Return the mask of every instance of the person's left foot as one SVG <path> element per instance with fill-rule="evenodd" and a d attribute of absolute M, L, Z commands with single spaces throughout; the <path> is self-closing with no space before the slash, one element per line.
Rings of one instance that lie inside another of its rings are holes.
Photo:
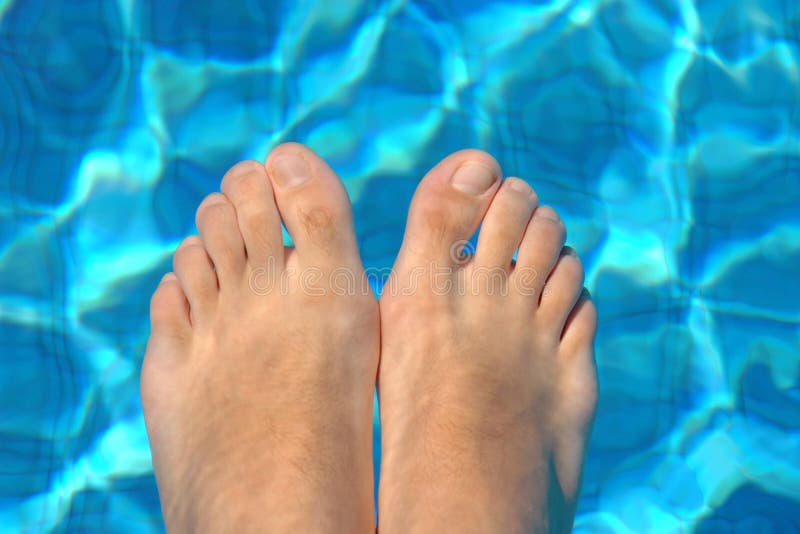
<path fill-rule="evenodd" d="M 584 454 L 597 402 L 597 381 L 593 345 L 597 321 L 596 309 L 583 289 L 584 269 L 574 250 L 564 247 L 566 227 L 554 209 L 539 205 L 535 191 L 519 178 L 502 180 L 498 163 L 486 153 L 468 150 L 451 155 L 429 172 L 420 184 L 412 200 L 403 245 L 381 299 L 381 355 L 379 391 L 383 451 L 379 503 L 379 527 L 386 533 L 474 532 L 491 533 L 569 532 L 573 521 Z M 475 255 L 463 255 L 463 247 L 481 224 Z"/>
<path fill-rule="evenodd" d="M 141 394 L 166 526 L 172 532 L 374 532 L 372 449 L 372 406 L 379 350 L 378 304 L 368 288 L 362 285 L 364 273 L 357 249 L 349 201 L 341 182 L 322 160 L 305 147 L 289 143 L 274 150 L 265 164 L 247 161 L 232 168 L 222 181 L 222 193 L 208 196 L 196 212 L 200 237 L 188 237 L 174 254 L 174 273 L 166 275 L 153 296 L 151 307 L 152 330 L 141 374 Z M 283 248 L 281 219 L 294 240 L 295 248 Z"/>

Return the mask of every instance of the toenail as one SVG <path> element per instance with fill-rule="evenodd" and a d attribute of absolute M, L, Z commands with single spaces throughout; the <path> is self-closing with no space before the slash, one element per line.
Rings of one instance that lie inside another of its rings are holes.
<path fill-rule="evenodd" d="M 292 187 L 301 184 L 310 178 L 310 170 L 305 159 L 298 155 L 292 154 L 289 154 L 279 157 L 271 164 L 270 169 L 273 177 L 280 187 Z"/>
<path fill-rule="evenodd" d="M 543 209 L 536 210 L 535 214 L 541 217 L 557 223 L 561 222 L 560 218 L 556 212 L 550 208 L 545 208 Z"/>
<path fill-rule="evenodd" d="M 471 162 L 466 162 L 460 166 L 452 177 L 452 183 L 453 187 L 465 193 L 473 195 L 480 195 L 486 192 L 500 178 L 491 169 L 479 163 Z"/>
<path fill-rule="evenodd" d="M 205 205 L 221 204 L 226 202 L 226 198 L 220 194 L 212 194 L 207 197 L 204 202 Z"/>
<path fill-rule="evenodd" d="M 513 179 L 509 181 L 509 187 L 513 190 L 517 192 L 528 196 L 533 198 L 535 194 L 532 187 L 524 181 L 520 179 Z"/>

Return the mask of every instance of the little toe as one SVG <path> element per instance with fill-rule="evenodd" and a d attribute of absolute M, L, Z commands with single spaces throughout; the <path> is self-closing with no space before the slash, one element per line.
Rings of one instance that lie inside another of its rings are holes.
<path fill-rule="evenodd" d="M 535 210 L 528 224 L 517 254 L 517 259 L 513 274 L 516 284 L 528 294 L 539 297 L 546 281 L 557 261 L 566 239 L 566 227 L 554 209 L 548 206 L 539 206 Z"/>
<path fill-rule="evenodd" d="M 331 168 L 318 156 L 305 146 L 295 143 L 286 143 L 274 149 L 266 161 L 266 170 L 271 180 L 278 209 L 285 225 L 294 243 L 296 251 L 302 263 L 315 267 L 350 266 L 361 265 L 353 224 L 351 205 L 346 191 L 341 181 Z"/>
<path fill-rule="evenodd" d="M 493 199 L 482 224 L 475 256 L 475 264 L 484 267 L 510 269 L 513 256 L 519 246 L 531 216 L 538 202 L 538 197 L 532 188 L 525 182 L 517 178 L 508 178 L 503 183 Z"/>
<path fill-rule="evenodd" d="M 193 320 L 205 315 L 215 302 L 217 291 L 217 280 L 212 262 L 201 239 L 197 236 L 188 236 L 180 245 L 173 256 L 173 267 L 176 277 L 191 308 L 191 316 Z"/>
<path fill-rule="evenodd" d="M 558 352 L 560 361 L 563 365 L 560 379 L 561 383 L 562 401 L 556 408 L 560 424 L 560 430 L 556 442 L 554 459 L 561 487 L 566 495 L 577 496 L 580 479 L 580 467 L 583 462 L 588 438 L 596 410 L 598 395 L 597 371 L 594 356 L 594 341 L 597 325 L 597 311 L 587 291 L 584 290 L 568 317 L 563 332 Z"/>
<path fill-rule="evenodd" d="M 226 287 L 233 285 L 240 280 L 246 264 L 244 242 L 238 226 L 236 211 L 234 207 L 225 195 L 218 193 L 214 193 L 207 196 L 197 209 L 196 218 L 196 224 L 205 247 L 216 271 L 220 289 L 224 291 Z"/>
<path fill-rule="evenodd" d="M 542 317 L 553 329 L 555 337 L 560 340 L 562 330 L 570 313 L 581 294 L 584 280 L 584 270 L 581 262 L 574 250 L 570 247 L 565 246 L 556 264 L 547 280 L 541 295 L 537 316 Z"/>
<path fill-rule="evenodd" d="M 499 164 L 491 155 L 478 150 L 462 150 L 449 156 L 437 165 L 422 179 L 412 199 L 403 243 L 398 259 L 399 268 L 416 267 L 422 263 L 433 261 L 442 266 L 449 266 L 459 261 L 460 246 L 472 237 L 484 216 L 499 186 L 501 175 Z"/>
<path fill-rule="evenodd" d="M 261 162 L 251 160 L 238 163 L 227 172 L 221 183 L 221 190 L 234 206 L 248 261 L 251 268 L 264 268 L 269 261 L 275 261 L 278 265 L 282 265 L 284 251 L 280 215 L 276 206 L 271 183 L 265 167 Z"/>
<path fill-rule="evenodd" d="M 572 309 L 565 323 L 561 337 L 561 349 L 571 354 L 591 352 L 597 329 L 597 310 L 587 290 L 583 289 L 579 299 Z"/>
<path fill-rule="evenodd" d="M 140 393 L 144 410 L 149 410 L 163 390 L 160 386 L 165 383 L 164 374 L 160 370 L 168 369 L 177 362 L 185 352 L 185 348 L 191 339 L 192 327 L 190 320 L 190 307 L 179 280 L 174 273 L 169 273 L 163 277 L 151 298 L 150 307 L 151 334 L 149 338 L 140 376 Z"/>
<path fill-rule="evenodd" d="M 189 317 L 189 304 L 177 276 L 173 273 L 167 273 L 162 279 L 151 299 L 150 308 L 151 330 L 153 336 L 157 338 L 165 337 L 182 339 L 190 332 L 191 328 Z"/>

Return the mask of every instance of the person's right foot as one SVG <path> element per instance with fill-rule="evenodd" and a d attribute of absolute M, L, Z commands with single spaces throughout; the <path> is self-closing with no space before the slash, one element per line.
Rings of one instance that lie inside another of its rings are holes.
<path fill-rule="evenodd" d="M 583 288 L 583 269 L 572 249 L 563 249 L 566 227 L 552 208 L 537 205 L 536 193 L 524 182 L 515 178 L 502 181 L 498 164 L 486 153 L 464 150 L 445 159 L 423 179 L 412 202 L 403 246 L 380 301 L 382 347 L 378 381 L 383 451 L 379 495 L 379 528 L 385 534 L 419 532 L 566 532 L 572 525 L 584 452 L 595 410 L 597 388 L 593 349 L 597 313 Z M 459 250 L 481 224 L 482 228 L 474 257 L 464 257 Z M 519 248 L 517 263 L 511 258 Z"/>

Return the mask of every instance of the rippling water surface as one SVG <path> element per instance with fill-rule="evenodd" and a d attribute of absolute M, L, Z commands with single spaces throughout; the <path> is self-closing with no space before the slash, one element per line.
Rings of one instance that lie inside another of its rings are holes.
<path fill-rule="evenodd" d="M 292 2 L 0 0 L 0 532 L 160 532 L 160 514 L 137 392 L 137 375 L 148 332 L 148 298 L 180 238 L 193 231 L 193 210 L 231 164 L 242 158 L 263 158 L 281 140 L 302 140 L 328 159 L 345 180 L 354 205 L 360 247 L 367 267 L 389 267 L 399 246 L 408 202 L 423 171 L 451 151 L 468 146 L 485 148 L 500 160 L 506 173 L 525 177 L 567 220 L 571 244 L 582 254 L 601 315 L 597 354 L 602 392 L 576 525 L 578 532 L 797 532 L 800 528 L 800 105 L 800 4 L 794 0 L 489 2 L 473 0 Z"/>

